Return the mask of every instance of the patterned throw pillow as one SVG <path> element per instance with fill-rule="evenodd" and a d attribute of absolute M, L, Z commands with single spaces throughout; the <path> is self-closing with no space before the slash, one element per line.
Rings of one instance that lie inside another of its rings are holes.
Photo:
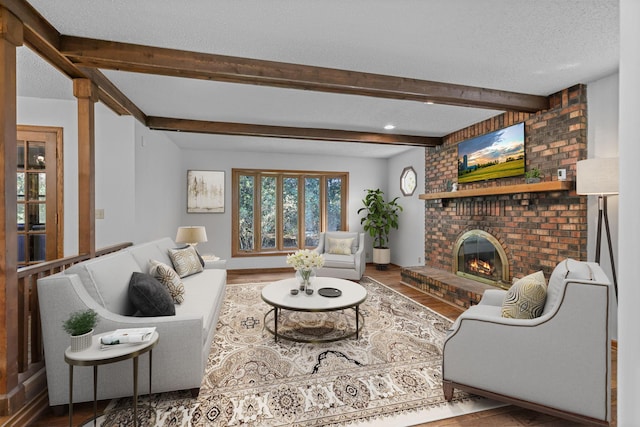
<path fill-rule="evenodd" d="M 525 319 L 531 319 L 539 317 L 543 311 L 546 299 L 546 283 L 543 272 L 539 271 L 518 280 L 514 283 L 508 291 L 503 302 L 502 309 L 502 317 L 508 318 Z"/>
<path fill-rule="evenodd" d="M 168 252 L 174 268 L 176 272 L 181 278 L 204 271 L 197 252 L 193 246 L 187 246 L 187 247 L 178 249 L 169 249 Z"/>
<path fill-rule="evenodd" d="M 344 239 L 328 238 L 328 253 L 332 254 L 351 255 L 351 247 L 353 243 L 354 239 L 352 238 Z"/>
<path fill-rule="evenodd" d="M 184 300 L 185 287 L 179 276 L 172 268 L 165 264 L 154 260 L 150 260 L 151 267 L 150 268 L 149 274 L 154 277 L 164 285 L 165 285 L 175 304 L 181 304 Z"/>

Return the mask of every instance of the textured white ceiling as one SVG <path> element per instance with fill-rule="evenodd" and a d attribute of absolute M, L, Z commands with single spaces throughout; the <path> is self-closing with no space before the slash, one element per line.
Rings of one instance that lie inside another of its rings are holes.
<path fill-rule="evenodd" d="M 385 74 L 543 95 L 547 95 L 577 83 L 588 83 L 618 70 L 618 0 L 594 0 L 431 0 L 397 1 L 385 0 L 319 1 L 305 0 L 231 0 L 227 1 L 211 0 L 108 0 L 30 0 L 31 4 L 63 34 L 236 56 Z M 148 115 L 278 125 L 376 131 L 381 133 L 383 124 L 393 122 L 396 133 L 440 136 L 500 113 L 496 111 L 432 105 L 413 102 L 252 86 L 106 71 L 106 75 Z M 229 146 L 292 152 L 303 146 L 304 152 L 332 153 L 344 148 L 344 154 L 363 152 L 347 144 L 258 139 L 221 137 L 167 133 L 180 146 L 205 148 L 215 141 L 218 148 Z M 52 70 L 32 54 L 19 53 L 19 95 L 71 98 L 70 82 L 51 77 Z M 403 147 L 370 146 L 366 151 L 369 156 L 384 157 L 403 151 Z"/>

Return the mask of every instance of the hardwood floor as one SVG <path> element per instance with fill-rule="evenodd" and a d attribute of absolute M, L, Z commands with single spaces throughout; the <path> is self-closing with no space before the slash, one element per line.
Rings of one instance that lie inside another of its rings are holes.
<path fill-rule="evenodd" d="M 464 427 L 525 426 L 557 427 L 562 426 L 580 426 L 581 424 L 571 422 L 537 412 L 512 406 L 507 406 L 501 408 L 452 418 L 424 424 L 420 426 Z M 442 301 L 423 292 L 400 283 L 400 268 L 392 265 L 385 271 L 376 270 L 373 265 L 368 265 L 365 274 L 394 289 L 454 321 L 459 316 L 462 310 L 448 303 Z M 228 272 L 227 282 L 231 284 L 257 282 L 270 282 L 291 276 L 291 271 L 271 271 L 263 272 L 253 271 L 249 272 L 237 270 Z M 62 427 L 68 425 L 68 415 L 56 416 L 48 411 L 36 422 L 31 424 L 32 427 Z M 616 396 L 617 386 L 616 382 L 617 372 L 617 351 L 613 349 L 612 358 L 613 379 L 612 388 L 612 408 L 614 419 L 612 426 L 616 426 L 616 408 L 617 400 Z M 92 403 L 74 405 L 75 422 L 89 418 L 92 414 Z M 108 402 L 100 402 L 99 410 L 103 409 Z"/>

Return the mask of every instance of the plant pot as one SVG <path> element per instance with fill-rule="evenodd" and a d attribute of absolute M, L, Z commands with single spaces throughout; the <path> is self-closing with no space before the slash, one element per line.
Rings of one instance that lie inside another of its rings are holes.
<path fill-rule="evenodd" d="M 382 270 L 386 269 L 386 267 L 390 262 L 390 248 L 373 248 L 373 262 L 375 263 L 378 270 Z"/>
<path fill-rule="evenodd" d="M 92 343 L 92 339 L 94 331 L 93 329 L 83 335 L 71 336 L 71 352 L 77 352 L 85 350 L 91 347 Z"/>
<path fill-rule="evenodd" d="M 531 178 L 525 178 L 525 183 L 529 184 L 534 183 L 538 183 L 542 180 L 538 177 L 535 177 Z"/>

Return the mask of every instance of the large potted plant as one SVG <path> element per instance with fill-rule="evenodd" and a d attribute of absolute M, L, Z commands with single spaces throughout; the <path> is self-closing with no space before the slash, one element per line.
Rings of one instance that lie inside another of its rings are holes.
<path fill-rule="evenodd" d="M 358 209 L 358 214 L 364 211 L 365 215 L 361 219 L 364 231 L 368 233 L 374 240 L 373 245 L 373 261 L 376 265 L 376 269 L 384 270 L 390 262 L 390 250 L 388 246 L 390 229 L 398 229 L 398 213 L 404 209 L 397 204 L 398 196 L 387 203 L 384 199 L 384 193 L 379 189 L 373 190 L 368 188 L 366 196 L 363 200 L 364 207 Z"/>

